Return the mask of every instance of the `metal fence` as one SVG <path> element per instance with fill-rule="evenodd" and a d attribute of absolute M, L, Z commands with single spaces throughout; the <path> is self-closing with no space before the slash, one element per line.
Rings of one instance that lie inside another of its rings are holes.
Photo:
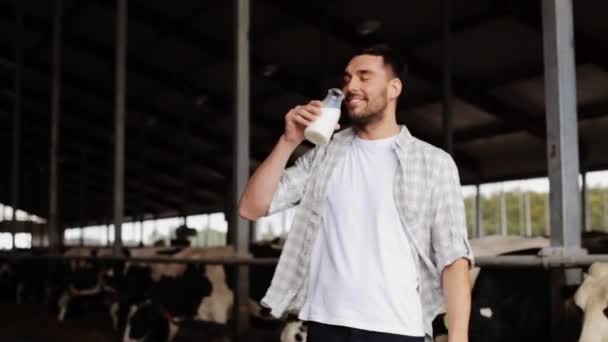
<path fill-rule="evenodd" d="M 110 256 L 65 256 L 60 254 L 40 255 L 16 255 L 8 253 L 4 255 L 0 255 L 0 260 L 47 260 L 51 261 L 62 260 L 88 261 L 99 262 L 123 262 L 146 263 L 160 263 L 183 264 L 196 264 L 233 265 L 237 266 L 260 265 L 265 265 L 276 264 L 279 258 L 264 258 L 242 257 L 235 256 L 229 257 L 190 258 L 147 257 L 136 257 Z"/>
<path fill-rule="evenodd" d="M 42 255 L 17 255 L 9 252 L 4 254 L 0 254 L 0 260 L 68 260 L 102 262 L 119 262 L 152 263 L 191 264 L 196 264 L 231 265 L 238 266 L 261 265 L 272 265 L 278 263 L 278 258 L 265 258 L 243 257 L 236 256 L 226 257 L 184 258 L 152 257 L 95 256 L 65 256 L 60 254 Z M 511 255 L 487 257 L 476 257 L 474 262 L 475 266 L 484 267 L 537 267 L 549 269 L 550 268 L 576 268 L 588 266 L 596 262 L 608 262 L 608 254 L 581 254 L 579 255 L 550 256 L 520 255 Z"/>

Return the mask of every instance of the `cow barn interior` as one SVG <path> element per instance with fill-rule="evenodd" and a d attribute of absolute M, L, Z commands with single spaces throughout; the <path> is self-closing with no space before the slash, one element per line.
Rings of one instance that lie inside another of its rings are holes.
<path fill-rule="evenodd" d="M 349 1 L 339 0 L 295 2 L 267 0 L 195 1 L 94 0 L 0 0 L 0 145 L 3 151 L 0 172 L 0 235 L 10 242 L 0 253 L 0 338 L 4 341 L 306 341 L 306 323 L 293 318 L 273 319 L 258 301 L 270 283 L 291 219 L 279 219 L 281 236 L 258 242 L 262 225 L 238 216 L 238 202 L 249 177 L 269 155 L 285 128 L 285 113 L 295 106 L 325 97 L 328 89 L 342 86 L 344 68 L 356 50 L 380 42 L 394 47 L 405 62 L 399 74 L 404 86 L 397 106 L 397 120 L 416 137 L 448 152 L 456 162 L 461 184 L 471 190 L 465 206 L 470 240 L 475 256 L 469 341 L 608 341 L 607 299 L 592 291 L 608 287 L 608 193 L 608 186 L 588 191 L 587 180 L 594 174 L 601 184 L 608 184 L 608 102 L 608 2 L 597 0 L 513 0 Z M 506 196 L 497 197 L 498 228 L 490 232 L 482 209 L 484 185 L 541 178 L 548 182 L 542 236 L 532 236 L 530 195 L 518 193 L 522 210 L 517 222 L 507 219 Z M 218 214 L 226 232 L 213 244 L 208 231 L 202 245 L 188 218 L 204 217 L 208 224 Z M 145 223 L 176 219 L 177 224 L 164 241 L 144 241 Z M 147 331 L 137 339 L 135 320 L 147 311 L 160 312 L 165 331 Z M 104 244 L 87 244 L 86 227 L 106 227 Z M 315 146 L 307 140 L 296 149 L 288 165 Z M 435 341 L 442 341 L 443 318 L 433 322 Z M 139 221 L 136 245 L 124 242 L 126 229 L 134 232 Z M 175 309 L 171 304 L 188 296 L 197 301 Z M 351 126 L 343 108 L 341 130 Z M 222 303 L 224 311 L 216 312 L 212 299 Z M 596 215 L 604 228 L 591 229 Z M 513 299 L 502 312 L 504 297 Z M 604 206 L 589 206 L 596 197 Z M 201 284 L 195 291 L 183 284 Z"/>

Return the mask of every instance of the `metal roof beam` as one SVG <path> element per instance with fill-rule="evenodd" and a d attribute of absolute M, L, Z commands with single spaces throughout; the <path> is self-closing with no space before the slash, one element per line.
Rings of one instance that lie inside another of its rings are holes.
<path fill-rule="evenodd" d="M 76 107 L 65 100 L 63 104 L 66 125 L 73 124 L 71 128 L 74 132 L 83 129 L 88 133 L 88 138 L 93 138 L 97 139 L 98 143 L 104 143 L 111 144 L 110 137 L 111 127 L 101 120 L 93 120 L 98 116 L 84 109 Z M 135 145 L 139 151 L 137 156 L 145 156 L 156 162 L 164 162 L 168 160 L 172 160 L 179 154 L 174 152 L 180 148 L 174 145 L 175 149 L 168 150 L 164 144 L 159 144 L 158 139 L 148 139 L 157 136 L 153 134 L 151 135 L 146 135 L 146 144 L 144 145 L 135 137 L 131 136 L 129 144 L 128 152 L 134 153 L 132 150 Z M 43 113 L 46 108 L 42 103 L 44 102 L 44 94 L 37 93 L 27 88 L 23 96 L 30 98 L 26 105 L 34 106 L 38 109 L 33 114 L 43 120 L 46 118 L 36 113 Z M 216 176 L 221 176 L 226 179 L 221 172 L 211 168 L 202 167 L 204 173 L 211 172 Z M 81 143 L 86 145 L 91 149 L 96 149 L 99 145 L 90 145 L 87 138 Z M 83 120 L 71 113 L 77 113 L 84 114 L 89 120 Z M 148 153 L 147 147 L 154 147 L 157 153 L 152 154 Z M 130 125 L 130 129 L 147 129 Z M 164 125 L 161 125 L 163 134 L 167 133 Z M 194 158 L 202 158 L 202 155 L 195 155 Z M 201 168 L 199 165 L 189 165 L 192 167 Z M 159 159 L 159 154 L 164 157 Z M 146 128 L 149 130 L 156 130 L 151 128 Z M 210 185 L 215 183 L 208 182 Z M 169 141 L 163 140 L 167 143 Z"/>

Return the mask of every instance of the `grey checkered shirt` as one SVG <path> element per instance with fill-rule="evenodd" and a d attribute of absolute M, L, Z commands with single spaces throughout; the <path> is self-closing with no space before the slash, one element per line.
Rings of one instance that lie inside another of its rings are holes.
<path fill-rule="evenodd" d="M 449 154 L 412 136 L 403 125 L 393 147 L 399 161 L 399 167 L 394 180 L 394 199 L 406 234 L 417 254 L 416 264 L 420 281 L 419 290 L 421 299 L 426 342 L 432 339 L 432 321 L 440 312 L 445 312 L 441 278 L 443 268 L 460 258 L 467 258 L 473 265 L 473 255 L 468 241 L 464 206 L 457 167 Z M 277 266 L 271 285 L 261 303 L 271 309 L 272 315 L 279 317 L 288 312 L 297 313 L 306 300 L 309 265 L 312 247 L 321 224 L 326 189 L 331 174 L 350 146 L 355 135 L 352 129 L 347 129 L 335 134 L 331 142 L 314 148 L 296 160 L 295 164 L 284 172 L 270 205 L 268 215 L 297 205 L 293 222 Z"/>

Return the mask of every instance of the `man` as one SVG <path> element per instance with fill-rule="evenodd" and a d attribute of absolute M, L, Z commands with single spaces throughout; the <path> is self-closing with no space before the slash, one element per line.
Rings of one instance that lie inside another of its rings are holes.
<path fill-rule="evenodd" d="M 240 215 L 250 221 L 299 204 L 271 285 L 262 303 L 271 309 L 273 315 L 280 316 L 289 311 L 299 311 L 299 318 L 309 321 L 308 341 L 431 341 L 432 322 L 436 315 L 447 310 L 450 342 L 467 341 L 470 309 L 470 287 L 468 271 L 473 259 L 467 237 L 464 208 L 457 169 L 451 157 L 443 151 L 413 137 L 405 127 L 396 123 L 397 102 L 403 86 L 399 76 L 400 64 L 396 55 L 388 46 L 378 45 L 363 50 L 350 60 L 344 74 L 345 105 L 352 127 L 336 133 L 330 143 L 316 147 L 298 159 L 293 166 L 285 170 L 289 156 L 304 139 L 304 129 L 320 115 L 321 102 L 315 101 L 289 110 L 285 116 L 285 130 L 272 152 L 252 176 L 241 198 Z"/>

